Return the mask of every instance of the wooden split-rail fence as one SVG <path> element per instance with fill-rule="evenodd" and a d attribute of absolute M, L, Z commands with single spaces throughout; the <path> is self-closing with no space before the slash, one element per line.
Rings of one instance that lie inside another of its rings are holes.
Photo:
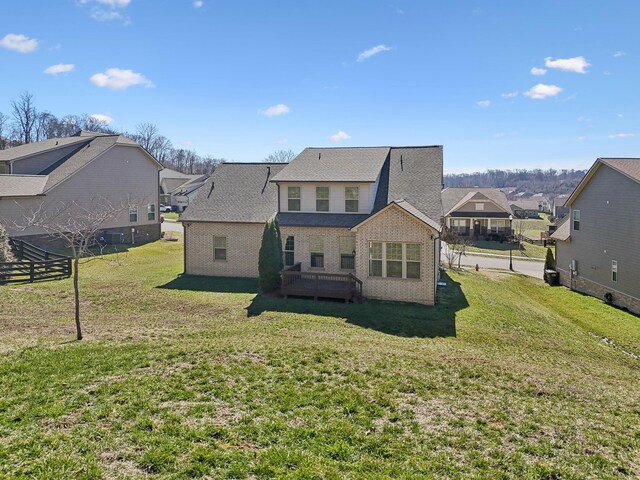
<path fill-rule="evenodd" d="M 29 283 L 46 280 L 61 279 L 70 277 L 72 272 L 72 267 L 71 258 L 51 252 L 35 246 L 22 240 L 10 238 L 10 243 L 18 260 L 15 262 L 4 262 L 0 263 L 0 284 Z"/>

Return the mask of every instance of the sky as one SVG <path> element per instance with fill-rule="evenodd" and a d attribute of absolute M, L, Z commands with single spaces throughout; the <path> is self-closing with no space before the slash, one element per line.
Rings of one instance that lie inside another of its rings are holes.
<path fill-rule="evenodd" d="M 235 161 L 261 161 L 274 150 L 290 149 L 297 153 L 307 146 L 444 145 L 444 172 L 467 172 L 498 168 L 588 168 L 597 157 L 640 157 L 640 42 L 637 35 L 640 1 L 553 0 L 530 2 L 506 0 L 467 1 L 281 0 L 274 1 L 216 0 L 4 0 L 0 20 L 0 112 L 10 114 L 10 101 L 26 90 L 34 95 L 37 107 L 59 116 L 84 113 L 103 116 L 113 129 L 131 131 L 141 122 L 152 122 L 177 146 Z"/>

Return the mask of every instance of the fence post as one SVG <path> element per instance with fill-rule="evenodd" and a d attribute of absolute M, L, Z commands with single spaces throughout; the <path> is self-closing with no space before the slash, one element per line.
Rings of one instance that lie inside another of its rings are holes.
<path fill-rule="evenodd" d="M 30 261 L 29 265 L 30 283 L 34 283 L 35 271 L 34 263 Z"/>

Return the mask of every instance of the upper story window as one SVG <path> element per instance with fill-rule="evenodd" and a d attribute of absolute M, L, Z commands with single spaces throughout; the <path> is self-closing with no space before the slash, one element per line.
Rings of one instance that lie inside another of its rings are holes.
<path fill-rule="evenodd" d="M 484 203 L 475 203 L 475 210 L 478 211 L 483 211 L 485 206 Z"/>
<path fill-rule="evenodd" d="M 155 221 L 156 217 L 156 205 L 154 204 L 148 204 L 147 211 L 148 222 L 149 221 Z"/>
<path fill-rule="evenodd" d="M 136 223 L 138 219 L 137 208 L 136 206 L 130 206 L 129 209 L 129 222 L 132 223 Z"/>
<path fill-rule="evenodd" d="M 345 212 L 359 212 L 359 187 L 345 187 Z"/>
<path fill-rule="evenodd" d="M 572 218 L 573 222 L 573 230 L 577 230 L 576 231 L 580 230 L 580 210 L 573 210 Z"/>
<path fill-rule="evenodd" d="M 321 212 L 329 212 L 329 187 L 325 186 L 317 186 L 316 189 L 316 211 Z"/>
<path fill-rule="evenodd" d="M 287 190 L 288 192 L 288 211 L 301 211 L 301 188 L 298 186 L 289 186 Z"/>

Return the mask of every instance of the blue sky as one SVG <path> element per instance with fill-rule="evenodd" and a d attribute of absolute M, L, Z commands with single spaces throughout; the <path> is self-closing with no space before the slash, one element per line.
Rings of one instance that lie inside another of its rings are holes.
<path fill-rule="evenodd" d="M 8 115 L 10 101 L 26 89 L 34 94 L 38 108 L 60 115 L 85 113 L 109 116 L 115 129 L 133 130 L 139 122 L 154 122 L 176 145 L 237 161 L 259 161 L 277 148 L 298 151 L 307 146 L 445 145 L 445 171 L 456 172 L 503 168 L 587 168 L 598 156 L 640 156 L 640 42 L 637 37 L 640 1 L 533 1 L 344 1 L 92 0 L 19 0 L 4 6 L 0 23 L 0 111 Z"/>

